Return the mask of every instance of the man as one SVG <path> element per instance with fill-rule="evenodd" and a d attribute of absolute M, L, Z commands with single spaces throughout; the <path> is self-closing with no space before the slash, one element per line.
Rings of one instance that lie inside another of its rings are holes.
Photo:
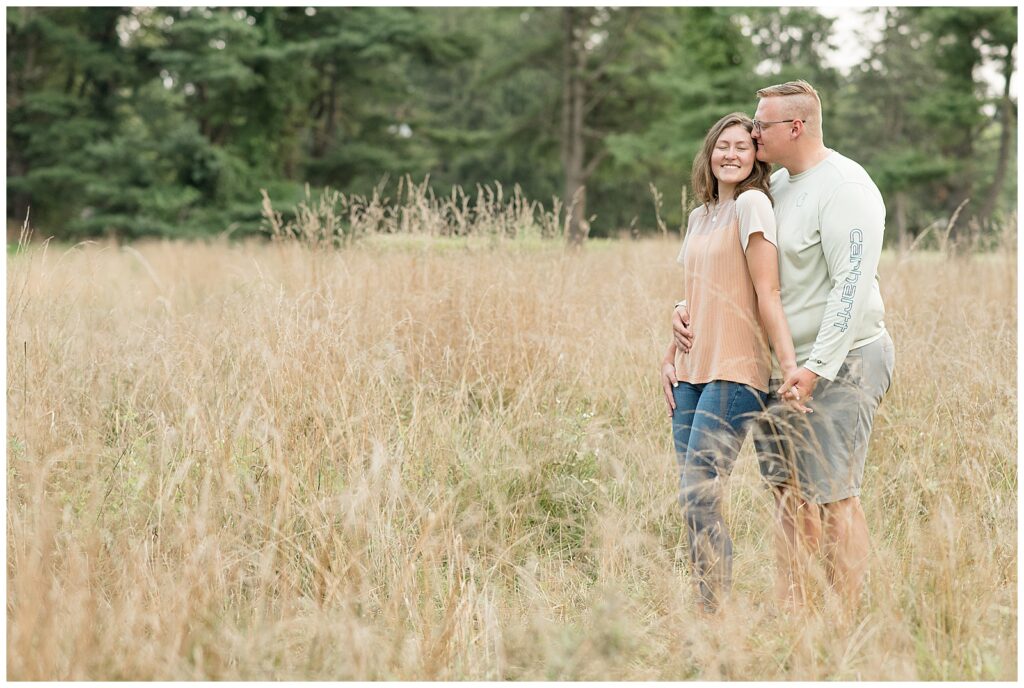
<path fill-rule="evenodd" d="M 777 505 L 777 591 L 785 600 L 804 601 L 807 554 L 822 554 L 830 582 L 853 610 L 858 601 L 868 557 L 869 538 L 859 495 L 873 416 L 891 382 L 894 364 L 893 343 L 883 324 L 884 310 L 877 278 L 886 210 L 878 189 L 860 165 L 823 145 L 821 102 L 813 87 L 803 80 L 760 89 L 752 136 L 758 143 L 757 159 L 780 165 L 770 181 L 778 230 L 781 297 L 801 368 L 783 382 L 775 358 L 768 411 L 755 427 L 754 437 L 762 476 L 773 486 Z M 683 305 L 673 315 L 675 341 L 686 352 L 694 334 L 688 330 L 689 316 Z M 802 399 L 814 412 L 800 415 L 785 400 Z"/>

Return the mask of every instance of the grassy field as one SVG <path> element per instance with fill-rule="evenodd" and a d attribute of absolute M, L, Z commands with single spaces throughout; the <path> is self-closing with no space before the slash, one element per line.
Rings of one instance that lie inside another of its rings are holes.
<path fill-rule="evenodd" d="M 9 679 L 707 679 L 802 679 L 1013 680 L 1017 677 L 1016 256 L 884 255 L 880 272 L 897 354 L 896 379 L 877 416 L 862 495 L 874 545 L 860 617 L 840 627 L 823 607 L 784 612 L 772 603 L 771 497 L 761 487 L 748 440 L 731 480 L 727 508 L 736 548 L 734 606 L 716 620 L 697 618 L 686 561 L 669 427 L 657 376 L 679 287 L 676 240 L 605 242 L 567 253 L 557 242 L 421 240 L 363 242 L 342 251 L 312 251 L 291 243 L 38 246 L 8 257 L 7 374 L 7 675 Z"/>

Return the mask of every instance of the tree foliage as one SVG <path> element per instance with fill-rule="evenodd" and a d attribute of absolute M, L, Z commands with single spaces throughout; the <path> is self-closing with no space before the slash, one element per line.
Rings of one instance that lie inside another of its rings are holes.
<path fill-rule="evenodd" d="M 676 201 L 703 135 L 716 119 L 734 110 L 753 112 L 757 88 L 795 78 L 806 78 L 819 88 L 825 109 L 826 144 L 864 163 L 883 191 L 897 236 L 906 239 L 970 199 L 961 224 L 1003 222 L 1015 208 L 1016 99 L 1008 88 L 1016 65 L 1016 7 L 866 8 L 883 16 L 883 31 L 866 60 L 846 76 L 828 63 L 834 21 L 812 8 L 666 8 L 142 7 L 15 7 L 7 10 L 8 219 L 19 223 L 28 211 L 49 236 L 197 236 L 221 232 L 259 232 L 261 188 L 285 208 L 303 197 L 305 184 L 365 195 L 387 178 L 427 179 L 442 196 L 453 186 L 519 185 L 527 197 L 547 202 L 585 186 L 580 220 L 593 219 L 590 235 L 610 235 L 629 227 L 650 231 L 656 226 L 651 185 L 669 199 L 661 213 L 671 227 L 682 222 L 683 210 Z M 998 74 L 994 87 L 982 72 Z"/>

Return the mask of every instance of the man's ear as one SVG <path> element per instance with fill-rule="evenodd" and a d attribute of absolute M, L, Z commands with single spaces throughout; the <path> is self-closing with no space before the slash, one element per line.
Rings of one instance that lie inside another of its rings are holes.
<path fill-rule="evenodd" d="M 795 119 L 791 124 L 791 139 L 795 140 L 801 137 L 805 132 L 805 125 L 803 119 Z"/>

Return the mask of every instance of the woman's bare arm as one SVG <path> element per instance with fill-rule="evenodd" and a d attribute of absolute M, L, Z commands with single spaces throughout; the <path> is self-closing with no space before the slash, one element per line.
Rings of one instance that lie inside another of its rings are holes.
<path fill-rule="evenodd" d="M 797 368 L 796 356 L 791 334 L 782 308 L 777 249 L 760 231 L 749 235 L 746 253 L 746 260 L 757 298 L 759 314 L 770 343 L 782 370 L 783 379 L 787 379 Z"/>

